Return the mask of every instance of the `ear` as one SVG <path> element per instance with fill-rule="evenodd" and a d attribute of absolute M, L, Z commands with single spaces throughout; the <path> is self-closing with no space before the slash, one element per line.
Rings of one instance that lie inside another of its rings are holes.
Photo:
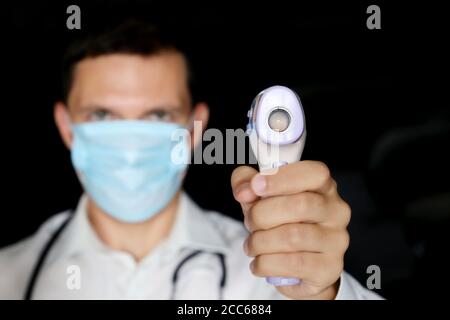
<path fill-rule="evenodd" d="M 72 131 L 70 127 L 69 117 L 68 110 L 67 106 L 62 102 L 56 102 L 54 108 L 54 119 L 60 135 L 64 143 L 69 150 L 71 148 L 72 140 Z"/>
<path fill-rule="evenodd" d="M 192 138 L 191 143 L 191 147 L 193 151 L 198 145 L 201 141 L 204 132 L 207 126 L 209 118 L 209 108 L 207 104 L 203 102 L 199 102 L 194 106 L 193 119 L 194 122 L 191 131 L 191 136 Z"/>

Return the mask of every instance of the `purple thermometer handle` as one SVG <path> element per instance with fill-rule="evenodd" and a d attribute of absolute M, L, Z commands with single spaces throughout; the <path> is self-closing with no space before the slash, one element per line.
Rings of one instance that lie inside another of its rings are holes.
<path fill-rule="evenodd" d="M 272 285 L 277 286 L 288 286 L 297 285 L 301 283 L 301 280 L 296 278 L 275 277 L 266 277 L 266 282 Z M 282 163 L 274 164 L 274 167 L 279 167 L 287 164 L 287 162 L 280 162 Z"/>

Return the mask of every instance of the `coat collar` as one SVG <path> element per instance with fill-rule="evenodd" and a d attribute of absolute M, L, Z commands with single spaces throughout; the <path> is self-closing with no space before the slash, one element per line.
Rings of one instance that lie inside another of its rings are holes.
<path fill-rule="evenodd" d="M 164 251 L 166 256 L 178 252 L 183 249 L 196 250 L 226 254 L 229 252 L 230 245 L 221 232 L 220 229 L 208 215 L 212 214 L 200 208 L 186 193 L 182 192 L 179 203 L 176 215 L 176 219 L 168 237 L 162 241 L 165 247 Z M 71 257 L 89 252 L 104 252 L 113 251 L 101 241 L 92 227 L 89 221 L 87 213 L 87 196 L 83 194 L 79 201 L 73 217 L 56 242 L 48 257 L 49 262 L 66 257 Z"/>

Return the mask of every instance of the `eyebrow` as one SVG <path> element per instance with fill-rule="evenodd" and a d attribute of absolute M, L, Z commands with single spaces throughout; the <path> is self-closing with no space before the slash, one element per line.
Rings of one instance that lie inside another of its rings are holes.
<path fill-rule="evenodd" d="M 146 116 L 153 113 L 162 112 L 173 112 L 180 113 L 184 110 L 183 106 L 179 105 L 174 105 L 172 106 L 157 106 L 147 110 L 140 114 L 139 118 Z M 103 111 L 110 112 L 110 113 L 118 115 L 118 111 L 113 108 L 105 106 L 97 105 L 88 105 L 90 106 L 83 107 L 81 108 L 83 113 L 88 113 L 96 111 Z"/>
<path fill-rule="evenodd" d="M 160 106 L 162 107 L 157 107 L 153 108 L 150 110 L 145 111 L 142 115 L 143 116 L 158 112 L 175 112 L 179 113 L 183 111 L 183 107 L 181 106 L 168 106 L 164 107 Z"/>

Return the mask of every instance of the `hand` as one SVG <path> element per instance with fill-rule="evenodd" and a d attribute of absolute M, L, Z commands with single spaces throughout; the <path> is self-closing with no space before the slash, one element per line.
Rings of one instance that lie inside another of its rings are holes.
<path fill-rule="evenodd" d="M 349 237 L 347 229 L 351 214 L 350 206 L 341 199 L 337 191 L 337 186 L 325 164 L 315 161 L 301 161 L 280 167 L 275 175 L 261 175 L 253 168 L 246 166 L 237 167 L 232 174 L 231 181 L 234 197 L 241 205 L 244 216 L 244 222 L 250 234 L 244 243 L 244 249 L 247 255 L 254 258 L 250 265 L 251 273 L 262 277 L 273 276 L 299 278 L 302 283 L 292 286 L 280 286 L 276 289 L 282 294 L 291 299 L 335 299 L 339 285 L 339 279 L 343 269 L 343 258 L 349 244 Z"/>

